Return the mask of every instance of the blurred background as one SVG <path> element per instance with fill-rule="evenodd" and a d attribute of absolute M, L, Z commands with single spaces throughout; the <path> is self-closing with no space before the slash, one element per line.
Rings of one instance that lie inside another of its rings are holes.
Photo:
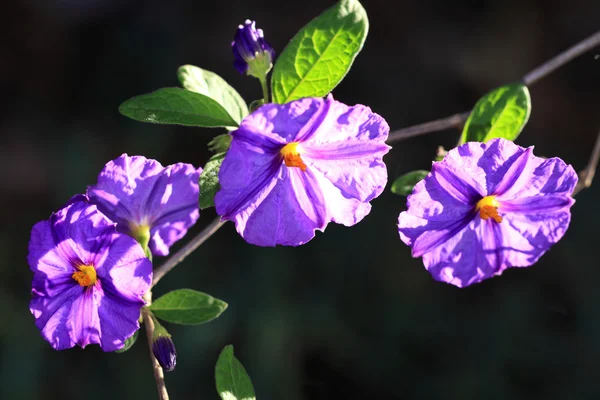
<path fill-rule="evenodd" d="M 571 226 L 564 239 L 531 268 L 509 270 L 499 277 L 463 290 L 434 281 L 399 239 L 395 222 L 406 201 L 386 190 L 373 204 L 372 213 L 353 229 L 333 224 L 306 245 L 296 248 L 258 248 L 244 242 L 229 223 L 154 289 L 155 296 L 185 286 L 211 294 L 230 303 L 222 318 L 194 328 L 167 324 L 179 352 L 177 369 L 165 377 L 172 400 L 218 398 L 214 386 L 214 364 L 223 345 L 231 344 L 251 376 L 259 399 L 600 399 L 600 346 L 599 183 L 577 196 Z M 220 74 L 249 101 L 261 96 L 258 82 L 235 71 L 230 46 L 237 24 L 253 18 L 279 54 L 299 28 L 335 1 L 304 0 L 296 5 L 287 1 L 107 0 L 15 0 L 3 3 L 0 15 L 0 203 L 4 211 L 0 232 L 0 399 L 151 399 L 157 396 L 144 339 L 124 354 L 103 353 L 97 346 L 56 352 L 40 337 L 28 308 L 32 276 L 26 261 L 30 228 L 94 182 L 104 164 L 125 152 L 156 159 L 165 165 L 181 161 L 203 166 L 210 156 L 205 144 L 221 130 L 142 124 L 118 115 L 118 104 L 135 95 L 178 84 L 174 73 L 181 64 L 193 64 Z M 481 95 L 499 85 L 520 79 L 521 75 L 600 29 L 600 2 L 580 0 L 420 1 L 364 0 L 371 24 L 366 44 L 347 77 L 334 91 L 335 98 L 347 104 L 366 103 L 395 129 L 469 110 Z M 600 122 L 600 47 L 584 55 L 531 87 L 533 115 L 517 143 L 526 146 L 535 144 L 537 156 L 559 156 L 579 170 L 585 168 Z M 460 133 L 450 130 L 399 142 L 385 158 L 391 180 L 413 169 L 428 169 L 438 144 L 450 149 Z M 204 211 L 186 240 L 215 218 L 214 209 Z"/>

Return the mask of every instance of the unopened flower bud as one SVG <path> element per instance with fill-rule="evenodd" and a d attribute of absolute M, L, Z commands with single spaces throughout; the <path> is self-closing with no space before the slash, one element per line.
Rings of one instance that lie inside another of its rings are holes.
<path fill-rule="evenodd" d="M 152 350 L 155 357 L 161 366 L 165 371 L 171 371 L 175 369 L 176 363 L 176 356 L 177 356 L 175 347 L 171 337 L 167 335 L 160 334 L 155 336 L 152 346 Z"/>
<path fill-rule="evenodd" d="M 263 31 L 255 28 L 255 22 L 247 19 L 244 24 L 239 26 L 232 43 L 232 48 L 235 59 L 234 65 L 241 74 L 246 74 L 263 80 L 272 67 L 272 63 L 275 55 L 273 48 L 265 41 Z"/>

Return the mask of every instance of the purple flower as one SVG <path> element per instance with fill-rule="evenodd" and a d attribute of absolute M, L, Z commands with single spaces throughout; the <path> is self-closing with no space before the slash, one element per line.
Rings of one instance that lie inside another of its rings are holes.
<path fill-rule="evenodd" d="M 324 230 L 330 220 L 350 227 L 363 219 L 370 211 L 370 201 L 381 193 L 387 183 L 387 171 L 382 159 L 389 149 L 385 142 L 390 129 L 384 119 L 363 105 L 350 107 L 334 100 L 330 95 L 326 100 L 319 98 L 305 98 L 285 104 L 268 104 L 261 107 L 242 121 L 240 128 L 232 132 L 232 144 L 223 161 L 219 175 L 221 188 L 215 197 L 216 210 L 223 220 L 234 220 L 238 232 L 250 243 L 262 246 L 287 245 L 297 246 L 313 239 L 315 230 Z"/>
<path fill-rule="evenodd" d="M 130 236 L 117 232 L 115 224 L 98 211 L 96 206 L 81 200 L 84 196 L 76 196 L 66 207 L 51 215 L 50 220 L 39 222 L 33 227 L 29 247 L 28 263 L 34 274 L 30 309 L 43 336 L 55 349 L 60 350 L 78 345 L 84 347 L 89 344 L 99 344 L 104 351 L 113 351 L 122 348 L 126 339 L 133 335 L 139 327 L 138 320 L 141 308 L 145 303 L 141 298 L 149 288 L 152 280 L 152 265 L 137 242 Z"/>
<path fill-rule="evenodd" d="M 250 20 L 246 20 L 243 25 L 239 25 L 232 43 L 232 48 L 235 59 L 234 65 L 241 74 L 245 74 L 253 76 L 257 78 L 264 78 L 271 68 L 275 55 L 273 48 L 265 41 L 263 31 L 255 28 L 255 22 Z"/>
<path fill-rule="evenodd" d="M 532 154 L 533 147 L 525 149 L 505 139 L 494 139 L 486 143 L 470 142 L 451 150 L 441 162 L 434 163 L 430 174 L 416 185 L 413 192 L 407 199 L 408 210 L 400 214 L 398 224 L 401 239 L 410 246 L 414 257 L 422 257 L 425 267 L 435 279 L 463 287 L 502 273 L 506 268 L 531 266 L 555 243 L 562 238 L 570 223 L 570 208 L 574 201 L 571 196 L 578 179 L 574 169 L 557 158 L 543 159 Z"/>
<path fill-rule="evenodd" d="M 177 355 L 175 347 L 170 335 L 155 335 L 152 345 L 152 350 L 155 357 L 159 363 L 162 368 L 166 371 L 174 371 L 176 364 L 176 359 Z"/>
<path fill-rule="evenodd" d="M 96 204 L 99 210 L 116 223 L 119 230 L 138 239 L 145 237 L 149 242 L 149 248 L 154 255 L 164 256 L 169 254 L 169 247 L 185 235 L 187 231 L 199 219 L 198 201 L 199 189 L 198 184 L 201 168 L 195 169 L 192 165 L 180 163 L 165 167 L 155 160 L 149 160 L 142 156 L 130 156 L 124 154 L 118 158 L 107 163 L 99 175 L 97 184 L 88 188 L 87 193 L 91 203 Z"/>

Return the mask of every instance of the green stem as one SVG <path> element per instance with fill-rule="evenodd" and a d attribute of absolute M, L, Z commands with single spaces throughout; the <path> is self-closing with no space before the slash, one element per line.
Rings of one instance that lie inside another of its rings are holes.
<path fill-rule="evenodd" d="M 266 75 L 263 75 L 259 80 L 261 84 L 262 88 L 263 94 L 264 103 L 266 104 L 270 102 L 269 98 L 269 94 L 267 82 Z"/>
<path fill-rule="evenodd" d="M 165 384 L 163 370 L 154 356 L 152 349 L 152 345 L 154 337 L 154 332 L 155 328 L 154 317 L 150 310 L 143 306 L 142 311 L 142 315 L 146 329 L 149 350 L 153 371 L 160 400 L 169 400 L 169 396 Z M 148 292 L 144 295 L 144 299 L 149 306 L 152 300 L 152 294 L 149 289 Z"/>

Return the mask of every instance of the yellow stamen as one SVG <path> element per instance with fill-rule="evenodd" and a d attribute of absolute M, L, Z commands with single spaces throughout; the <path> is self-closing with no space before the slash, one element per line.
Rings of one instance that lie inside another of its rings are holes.
<path fill-rule="evenodd" d="M 283 157 L 284 162 L 287 167 L 299 167 L 302 171 L 306 171 L 307 167 L 302 160 L 298 148 L 298 142 L 293 142 L 284 146 L 280 151 L 280 153 Z"/>
<path fill-rule="evenodd" d="M 81 265 L 77 267 L 79 271 L 77 271 L 72 274 L 72 278 L 78 282 L 82 287 L 86 287 L 91 286 L 95 284 L 97 280 L 97 276 L 96 271 L 94 267 L 90 265 Z"/>
<path fill-rule="evenodd" d="M 486 220 L 489 218 L 491 218 L 498 223 L 502 223 L 502 217 L 499 215 L 497 210 L 499 206 L 499 202 L 495 198 L 495 196 L 486 196 L 479 201 L 476 206 L 476 210 L 478 210 L 480 214 L 481 219 Z"/>

